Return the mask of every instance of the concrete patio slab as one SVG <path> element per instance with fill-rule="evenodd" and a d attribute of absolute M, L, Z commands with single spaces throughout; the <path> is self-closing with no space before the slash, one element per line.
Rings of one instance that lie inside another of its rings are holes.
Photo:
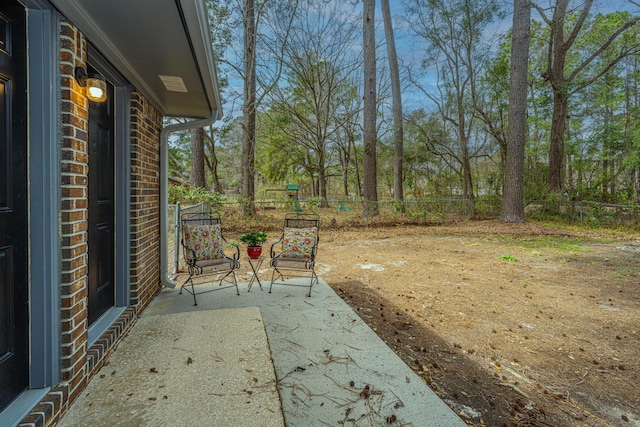
<path fill-rule="evenodd" d="M 259 307 L 244 308 L 208 310 L 168 314 L 150 315 L 140 319 L 109 359 L 108 365 L 103 367 L 59 423 L 62 427 L 83 426 L 284 426 L 271 357 Z"/>
<path fill-rule="evenodd" d="M 275 368 L 286 425 L 293 427 L 350 425 L 355 426 L 380 426 L 389 425 L 408 426 L 453 427 L 466 425 L 360 318 L 321 278 L 309 298 L 305 296 L 308 288 L 291 286 L 274 286 L 272 294 L 254 284 L 249 293 L 246 284 L 241 286 L 241 296 L 229 291 L 209 293 L 198 298 L 198 306 L 194 307 L 190 295 L 178 295 L 178 290 L 164 290 L 145 311 L 144 316 L 172 312 L 258 306 L 261 310 Z M 292 280 L 294 284 L 304 282 Z"/>

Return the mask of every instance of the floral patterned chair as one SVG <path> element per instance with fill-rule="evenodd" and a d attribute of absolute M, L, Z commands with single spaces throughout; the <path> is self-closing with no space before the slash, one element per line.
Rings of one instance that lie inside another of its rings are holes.
<path fill-rule="evenodd" d="M 278 241 L 272 244 L 270 252 L 270 264 L 273 269 L 272 277 L 269 291 L 270 293 L 274 284 L 309 287 L 308 295 L 310 298 L 313 285 L 319 281 L 314 268 L 319 240 L 320 217 L 315 214 L 288 214 L 285 216 L 283 233 Z M 309 284 L 300 284 L 300 282 L 286 281 L 284 280 L 291 277 L 309 277 Z"/>
<path fill-rule="evenodd" d="M 180 295 L 184 290 L 194 296 L 194 305 L 197 305 L 196 295 L 208 292 L 235 287 L 238 295 L 239 293 L 235 271 L 239 266 L 239 249 L 237 245 L 232 245 L 223 237 L 220 218 L 209 214 L 191 213 L 182 214 L 181 220 L 183 256 L 190 274 L 180 289 Z M 193 282 L 195 278 L 215 276 L 219 286 L 197 292 Z M 226 255 L 224 251 L 225 246 L 233 250 L 232 256 Z"/>

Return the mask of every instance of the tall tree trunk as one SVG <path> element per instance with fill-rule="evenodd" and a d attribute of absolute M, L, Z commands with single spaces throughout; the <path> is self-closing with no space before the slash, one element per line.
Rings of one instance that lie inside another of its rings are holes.
<path fill-rule="evenodd" d="M 195 187 L 206 188 L 205 175 L 204 143 L 204 129 L 200 128 L 190 130 L 191 140 L 191 161 L 190 184 Z"/>
<path fill-rule="evenodd" d="M 204 136 L 205 138 L 205 147 L 208 149 L 209 155 L 205 154 L 205 158 L 206 166 L 210 173 L 212 178 L 212 187 L 214 192 L 221 194 L 224 192 L 219 178 L 218 171 L 218 161 L 217 157 L 213 129 L 210 128 L 210 136 L 205 132 Z"/>
<path fill-rule="evenodd" d="M 612 161 L 612 152 L 609 139 L 606 136 L 603 141 L 602 153 L 603 157 L 602 168 L 602 182 L 601 189 L 602 193 L 601 198 L 601 202 L 608 202 L 613 194 L 609 192 L 609 185 L 613 178 L 609 172 L 610 168 L 610 164 Z M 606 133 L 610 125 L 609 112 L 605 105 L 603 119 L 603 126 Z"/>
<path fill-rule="evenodd" d="M 375 0 L 364 0 L 363 19 L 363 44 L 364 66 L 364 93 L 363 132 L 364 154 L 363 164 L 364 172 L 364 195 L 366 216 L 375 216 L 379 214 L 377 191 L 377 179 L 376 146 L 377 139 L 376 130 L 376 63 L 375 40 Z"/>
<path fill-rule="evenodd" d="M 359 167 L 358 155 L 355 144 L 355 139 L 350 136 L 349 139 L 349 145 L 353 150 L 353 155 L 352 157 L 354 165 L 354 169 L 356 177 L 356 196 L 360 197 L 363 193 L 362 192 L 362 185 Z"/>
<path fill-rule="evenodd" d="M 547 181 L 548 187 L 551 192 L 558 192 L 562 190 L 563 186 L 562 174 L 564 161 L 564 141 L 566 126 L 566 120 L 568 112 L 568 96 L 564 90 L 554 90 L 554 96 L 552 122 L 551 129 L 549 153 L 549 167 Z"/>
<path fill-rule="evenodd" d="M 553 17 L 550 24 L 549 64 L 544 76 L 549 79 L 553 90 L 553 109 L 549 150 L 549 167 L 547 179 L 547 185 L 550 192 L 560 192 L 563 187 L 562 175 L 564 162 L 564 142 L 568 109 L 568 92 L 566 86 L 565 70 L 566 56 L 573 42 L 564 38 L 566 13 L 569 0 L 557 0 Z M 586 7 L 590 8 L 593 0 L 587 0 Z"/>
<path fill-rule="evenodd" d="M 394 128 L 394 200 L 399 201 L 403 201 L 403 115 L 401 91 L 398 62 L 391 16 L 389 0 L 382 0 L 382 10 L 389 64 L 392 93 L 392 104 Z"/>
<path fill-rule="evenodd" d="M 318 207 L 328 207 L 327 196 L 327 181 L 325 161 L 325 152 L 319 152 L 317 158 L 318 156 L 318 196 L 322 199 Z"/>
<path fill-rule="evenodd" d="M 464 101 L 462 96 L 457 96 L 458 112 L 458 119 L 457 123 L 458 141 L 461 150 L 460 161 L 462 170 L 463 186 L 463 197 L 471 203 L 471 215 L 475 217 L 475 201 L 471 163 L 469 148 L 469 135 L 467 134 L 466 119 L 464 112 Z"/>
<path fill-rule="evenodd" d="M 527 113 L 528 71 L 528 59 L 530 44 L 530 20 L 531 12 L 529 0 L 514 0 L 514 10 L 512 32 L 512 45 L 510 69 L 510 80 L 508 118 L 508 135 L 503 196 L 500 220 L 504 222 L 521 223 L 525 221 L 524 210 L 524 179 L 525 145 L 527 130 L 526 119 Z"/>
<path fill-rule="evenodd" d="M 315 175 L 314 171 L 310 170 L 310 181 L 312 185 L 312 192 L 311 196 L 315 198 L 319 196 L 318 184 L 318 180 Z"/>
<path fill-rule="evenodd" d="M 347 197 L 349 196 L 348 179 L 348 175 L 346 169 L 344 169 L 342 174 L 343 188 L 343 194 L 346 198 Z"/>
<path fill-rule="evenodd" d="M 566 153 L 563 158 L 563 163 L 566 167 L 563 168 L 564 173 L 562 181 L 563 183 L 563 188 L 573 188 L 573 164 L 572 157 L 571 153 Z M 568 126 L 566 126 L 565 141 L 571 141 L 571 128 Z"/>
<path fill-rule="evenodd" d="M 613 142 L 610 140 L 608 140 L 607 154 L 610 163 L 609 166 L 610 167 L 609 174 L 609 200 L 614 202 L 617 198 L 616 189 L 617 172 L 616 174 L 616 149 Z M 606 105 L 605 109 L 605 113 L 607 118 L 605 121 L 605 129 L 610 129 L 608 128 L 613 125 L 611 123 L 614 119 L 615 113 L 612 107 Z"/>
<path fill-rule="evenodd" d="M 241 175 L 242 189 L 241 193 L 244 199 L 242 210 L 244 215 L 253 215 L 254 211 L 255 187 L 255 167 L 256 109 L 256 91 L 255 58 L 256 34 L 254 0 L 244 0 L 244 71 L 245 75 L 244 84 L 243 129 L 243 136 L 241 158 Z"/>
<path fill-rule="evenodd" d="M 341 167 L 341 171 L 343 190 L 343 196 L 349 196 L 348 181 L 349 156 L 349 147 L 347 146 L 345 151 L 344 147 L 339 150 L 339 160 Z"/>
<path fill-rule="evenodd" d="M 222 185 L 219 178 L 218 171 L 218 161 L 217 156 L 215 150 L 215 144 L 212 138 L 210 148 L 211 155 L 208 164 L 212 177 L 212 183 L 214 192 L 221 194 L 224 192 Z"/>
<path fill-rule="evenodd" d="M 465 138 L 462 147 L 462 159 L 463 187 L 463 195 L 465 199 L 470 201 L 472 205 L 472 214 L 475 215 L 475 199 L 473 185 L 472 169 L 471 164 L 468 147 L 468 138 Z"/>
<path fill-rule="evenodd" d="M 327 207 L 328 205 L 327 201 L 326 180 L 325 170 L 321 168 L 318 172 L 318 193 L 319 197 L 323 200 L 320 203 L 320 207 Z"/>

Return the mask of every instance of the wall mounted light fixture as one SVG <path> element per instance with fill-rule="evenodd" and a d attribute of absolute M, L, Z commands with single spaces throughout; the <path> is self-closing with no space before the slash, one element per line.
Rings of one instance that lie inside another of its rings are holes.
<path fill-rule="evenodd" d="M 84 68 L 80 67 L 76 67 L 74 71 L 75 78 L 81 87 L 85 87 L 86 91 L 86 95 L 89 100 L 96 102 L 104 102 L 107 98 L 107 87 L 105 77 L 99 74 L 92 74 L 88 75 Z"/>

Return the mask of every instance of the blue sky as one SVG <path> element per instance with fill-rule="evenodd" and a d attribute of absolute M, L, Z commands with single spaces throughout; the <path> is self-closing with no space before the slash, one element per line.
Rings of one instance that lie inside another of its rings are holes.
<path fill-rule="evenodd" d="M 416 57 L 422 56 L 423 48 L 420 41 L 417 41 L 408 34 L 402 19 L 404 12 L 402 0 L 390 0 L 390 7 L 393 19 L 397 51 L 401 60 Z M 640 7 L 632 4 L 629 0 L 595 0 L 592 9 L 592 13 L 608 13 L 620 10 L 627 10 L 634 13 L 640 13 Z M 494 34 L 505 34 L 511 26 L 512 14 L 511 15 L 512 1 L 504 0 L 507 13 L 504 19 L 495 23 L 489 31 Z M 404 91 L 403 102 L 406 110 L 412 110 L 425 104 L 424 96 L 416 90 Z M 376 1 L 376 20 L 380 26 L 377 37 L 379 41 L 384 41 L 384 32 L 382 24 L 382 15 L 380 1 Z M 549 8 L 551 4 L 555 4 L 555 0 L 536 0 L 539 5 Z M 225 106 L 225 115 L 239 115 L 238 111 L 232 112 L 230 104 Z M 233 78 L 232 82 L 233 86 L 240 85 L 238 93 L 242 93 L 241 80 Z M 386 47 L 382 44 L 377 56 L 386 57 Z M 358 1 L 356 13 L 361 14 L 362 2 Z M 538 13 L 533 10 L 532 19 L 540 19 Z M 583 4 L 581 0 L 574 0 L 572 4 Z M 237 111 L 241 106 L 236 102 L 234 107 Z M 346 1 L 344 6 L 351 6 L 346 3 L 351 3 L 351 0 Z"/>

